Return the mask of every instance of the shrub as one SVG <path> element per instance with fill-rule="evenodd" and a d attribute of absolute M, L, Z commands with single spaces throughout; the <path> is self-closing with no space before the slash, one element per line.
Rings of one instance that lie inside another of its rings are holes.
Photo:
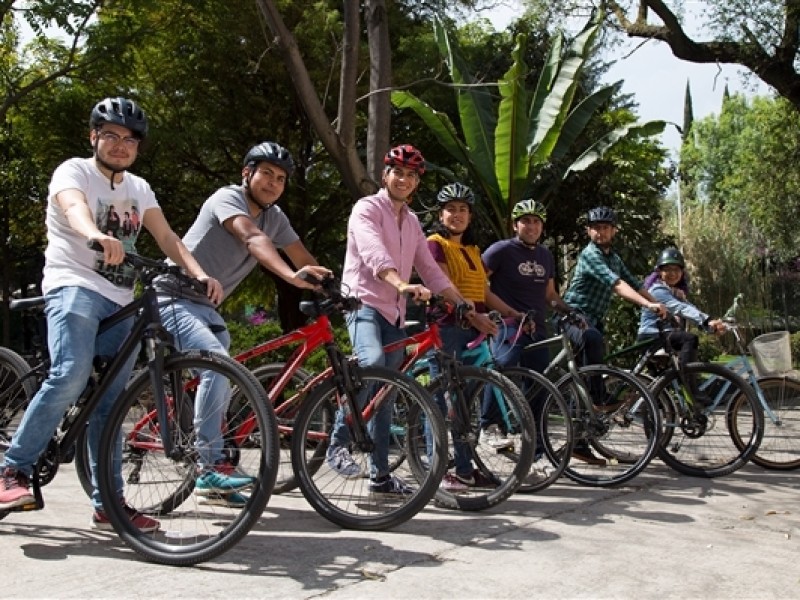
<path fill-rule="evenodd" d="M 722 347 L 717 336 L 699 333 L 698 361 L 703 362 L 710 362 L 717 358 L 722 352 Z"/>

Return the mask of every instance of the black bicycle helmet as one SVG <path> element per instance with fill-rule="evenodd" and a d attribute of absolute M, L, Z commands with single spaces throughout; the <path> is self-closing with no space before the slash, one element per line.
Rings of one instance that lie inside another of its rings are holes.
<path fill-rule="evenodd" d="M 145 113 L 134 101 L 121 97 L 112 98 L 108 97 L 98 102 L 92 110 L 90 117 L 90 128 L 98 129 L 105 123 L 116 124 L 127 128 L 140 140 L 145 139 L 148 131 L 148 125 Z"/>
<path fill-rule="evenodd" d="M 616 213 L 611 207 L 601 206 L 590 209 L 587 214 L 587 224 L 598 223 L 608 223 L 616 227 L 617 221 Z"/>
<path fill-rule="evenodd" d="M 467 186 L 459 182 L 455 182 L 444 186 L 439 192 L 437 197 L 440 207 L 442 207 L 447 203 L 453 201 L 459 201 L 464 202 L 470 206 L 474 204 L 475 200 L 475 196 L 472 190 Z"/>
<path fill-rule="evenodd" d="M 668 247 L 660 253 L 657 263 L 657 268 L 672 264 L 680 266 L 682 269 L 685 268 L 685 264 L 684 257 L 678 249 L 674 247 Z"/>
<path fill-rule="evenodd" d="M 260 162 L 267 162 L 275 165 L 283 169 L 286 173 L 287 178 L 291 176 L 295 167 L 294 162 L 288 150 L 276 143 L 268 141 L 254 146 L 249 150 L 244 159 L 244 167 L 253 167 Z"/>

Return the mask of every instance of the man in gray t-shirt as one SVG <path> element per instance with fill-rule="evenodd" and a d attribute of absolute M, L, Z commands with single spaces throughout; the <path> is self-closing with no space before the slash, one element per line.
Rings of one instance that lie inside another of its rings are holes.
<path fill-rule="evenodd" d="M 302 243 L 283 212 L 275 206 L 295 165 L 287 149 L 273 142 L 264 142 L 253 147 L 245 156 L 241 184 L 223 187 L 208 198 L 183 241 L 199 264 L 223 286 L 223 302 L 258 263 L 295 286 L 310 289 L 315 287 L 301 278 L 304 272 L 322 280 L 332 274 L 329 270 L 320 266 Z M 240 504 L 243 500 L 239 492 L 253 484 L 251 478 L 228 475 L 230 468 L 224 464 L 221 430 L 229 399 L 225 391 L 226 382 L 211 376 L 202 386 L 204 393 L 195 399 L 195 417 L 200 469 L 194 492 L 216 503 Z M 162 299 L 161 314 L 164 324 L 173 334 L 177 348 L 210 350 L 227 354 L 231 338 L 215 304 L 193 290 L 179 287 L 173 278 L 165 276 L 156 280 L 156 287 Z M 288 264 L 277 250 L 282 250 L 292 264 Z M 174 300 L 165 303 L 165 296 Z"/>

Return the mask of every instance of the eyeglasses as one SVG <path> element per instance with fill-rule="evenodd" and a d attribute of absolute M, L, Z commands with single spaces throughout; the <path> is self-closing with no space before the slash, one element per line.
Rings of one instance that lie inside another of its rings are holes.
<path fill-rule="evenodd" d="M 673 273 L 677 274 L 682 272 L 682 268 L 680 266 L 676 265 L 666 265 L 660 267 L 660 270 L 669 273 Z"/>
<path fill-rule="evenodd" d="M 98 135 L 101 140 L 112 145 L 117 145 L 122 142 L 127 148 L 132 149 L 137 148 L 140 142 L 139 138 L 129 136 L 123 137 L 111 131 L 101 131 Z"/>

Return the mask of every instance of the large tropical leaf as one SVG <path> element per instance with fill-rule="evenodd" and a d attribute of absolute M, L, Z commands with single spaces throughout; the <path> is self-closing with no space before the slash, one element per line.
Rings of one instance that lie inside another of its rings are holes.
<path fill-rule="evenodd" d="M 457 101 L 461 126 L 465 142 L 470 151 L 473 163 L 483 180 L 490 181 L 494 178 L 494 135 L 496 124 L 496 116 L 491 89 L 485 86 L 477 85 L 467 65 L 461 57 L 456 43 L 451 39 L 439 18 L 434 18 L 434 34 L 441 53 L 448 65 L 452 81 L 456 86 Z"/>
<path fill-rule="evenodd" d="M 580 155 L 565 171 L 562 177 L 564 180 L 570 173 L 581 171 L 585 169 L 598 160 L 611 148 L 616 144 L 623 139 L 632 137 L 657 135 L 663 132 L 667 122 L 658 120 L 660 121 L 650 121 L 641 125 L 633 124 L 615 129 L 598 140 Z"/>
<path fill-rule="evenodd" d="M 556 162 L 565 156 L 568 151 L 585 129 L 591 119 L 597 112 L 610 99 L 620 83 L 604 87 L 590 95 L 581 102 L 571 111 L 561 127 L 561 133 L 556 144 L 549 157 L 550 162 Z"/>
<path fill-rule="evenodd" d="M 529 160 L 526 140 L 529 127 L 529 118 L 527 110 L 528 96 L 525 83 L 529 70 L 524 60 L 527 38 L 523 35 L 518 35 L 515 47 L 512 52 L 513 63 L 499 83 L 501 99 L 498 111 L 498 118 L 495 136 L 495 173 L 497 178 L 499 198 L 505 199 L 505 207 L 497 216 L 501 221 L 510 218 L 510 206 L 520 199 L 527 182 L 529 173 Z"/>
<path fill-rule="evenodd" d="M 406 108 L 413 110 L 423 121 L 428 128 L 432 131 L 442 145 L 452 156 L 465 165 L 471 161 L 470 154 L 462 141 L 459 137 L 456 129 L 450 120 L 446 113 L 437 111 L 408 91 L 392 91 L 391 100 L 394 106 L 401 109 Z"/>
<path fill-rule="evenodd" d="M 547 162 L 561 132 L 561 127 L 571 106 L 582 69 L 593 48 L 593 44 L 600 27 L 598 23 L 590 21 L 571 43 L 566 56 L 562 59 L 557 76 L 532 125 L 529 138 L 529 150 L 533 164 L 541 164 Z"/>

